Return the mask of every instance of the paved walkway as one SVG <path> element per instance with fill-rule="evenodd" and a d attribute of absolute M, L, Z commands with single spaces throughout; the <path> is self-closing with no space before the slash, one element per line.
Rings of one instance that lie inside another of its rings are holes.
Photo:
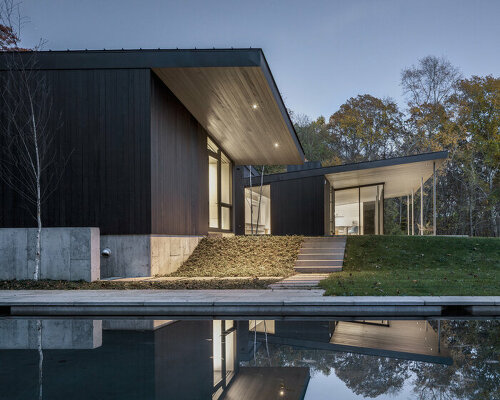
<path fill-rule="evenodd" d="M 346 242 L 346 236 L 334 236 L 330 237 L 305 237 L 300 249 L 298 257 L 295 263 L 295 268 L 296 274 L 281 281 L 269 285 L 270 288 L 279 289 L 317 288 L 320 281 L 326 278 L 330 273 L 342 271 Z"/>
<path fill-rule="evenodd" d="M 222 280 L 246 280 L 255 279 L 255 276 L 235 277 L 212 277 L 214 276 L 190 277 L 167 276 L 165 277 L 133 277 L 129 278 L 121 277 L 116 277 L 104 278 L 100 281 L 127 282 L 161 282 L 184 281 L 199 281 Z M 282 276 L 259 276 L 258 279 L 264 280 L 277 279 L 282 279 Z"/>
<path fill-rule="evenodd" d="M 317 288 L 320 281 L 328 277 L 329 273 L 299 273 L 284 279 L 278 282 L 269 285 L 269 288 L 274 289 L 308 289 Z"/>
<path fill-rule="evenodd" d="M 168 317 L 241 318 L 262 316 L 292 319 L 342 317 L 391 317 L 472 316 L 500 316 L 500 296 L 492 297 L 423 297 L 417 296 L 383 297 L 367 296 L 337 297 L 323 296 L 322 290 L 77 290 L 14 290 L 0 292 L 0 314 L 7 316 L 81 316 L 96 317 L 115 316 L 148 317 L 157 316 Z"/>

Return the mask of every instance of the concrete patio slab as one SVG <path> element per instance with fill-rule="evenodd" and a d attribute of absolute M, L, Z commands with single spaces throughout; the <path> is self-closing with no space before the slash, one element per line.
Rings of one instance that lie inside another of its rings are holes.
<path fill-rule="evenodd" d="M 110 315 L 133 316 L 148 315 L 214 317 L 235 316 L 344 316 L 349 317 L 364 316 L 368 317 L 383 316 L 438 316 L 449 315 L 451 309 L 456 315 L 491 316 L 500 316 L 500 296 L 470 297 L 444 296 L 440 297 L 408 296 L 389 296 L 383 297 L 367 296 L 335 297 L 323 296 L 323 290 L 108 290 L 50 291 L 35 290 L 33 291 L 0 291 L 0 305 L 5 316 L 28 316 L 32 315 L 51 316 L 101 316 Z"/>

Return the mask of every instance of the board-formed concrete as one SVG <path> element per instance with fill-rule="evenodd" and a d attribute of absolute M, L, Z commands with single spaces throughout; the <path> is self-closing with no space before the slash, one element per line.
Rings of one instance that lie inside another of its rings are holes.
<path fill-rule="evenodd" d="M 145 277 L 169 274 L 176 271 L 188 258 L 201 240 L 203 236 L 181 236 L 159 235 L 102 235 L 100 241 L 101 245 L 101 249 L 109 248 L 111 251 L 110 257 L 101 257 L 101 278 L 122 277 Z"/>
<path fill-rule="evenodd" d="M 85 227 L 75 227 L 73 228 L 43 228 L 41 239 L 41 256 L 40 275 L 41 279 L 81 280 L 90 281 L 98 280 L 100 276 L 100 265 L 99 228 Z M 36 228 L 0 228 L 0 279 L 5 280 L 20 279 L 33 279 L 35 260 L 36 236 Z"/>
<path fill-rule="evenodd" d="M 122 290 L 35 291 L 0 291 L 0 310 L 9 316 L 162 316 L 154 319 L 176 319 L 173 317 L 235 317 L 262 316 L 303 318 L 308 317 L 396 317 L 469 316 L 500 316 L 500 296 L 481 297 L 455 296 L 388 296 L 384 297 L 370 296 L 337 297 L 323 296 L 322 290 Z"/>
<path fill-rule="evenodd" d="M 68 319 L 46 319 L 42 320 L 30 319 L 0 319 L 0 349 L 37 349 L 39 336 L 38 327 L 38 323 L 40 323 L 41 336 L 43 349 L 93 349 L 102 346 L 102 323 L 100 320 Z"/>

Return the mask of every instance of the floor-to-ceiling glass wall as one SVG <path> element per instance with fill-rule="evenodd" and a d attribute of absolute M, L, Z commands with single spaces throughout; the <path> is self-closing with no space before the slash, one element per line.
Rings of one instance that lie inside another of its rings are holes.
<path fill-rule="evenodd" d="M 230 231 L 232 228 L 232 165 L 230 160 L 210 138 L 207 138 L 208 157 L 209 167 L 209 228 L 224 231 Z"/>
<path fill-rule="evenodd" d="M 335 189 L 334 194 L 335 216 L 334 223 L 336 235 L 348 235 L 383 234 L 383 209 L 384 197 L 383 196 L 384 184 L 376 184 L 378 185 L 363 186 L 346 189 Z"/>
<path fill-rule="evenodd" d="M 335 235 L 355 235 L 359 234 L 359 188 L 353 188 L 355 189 L 335 190 Z"/>
<path fill-rule="evenodd" d="M 249 188 L 245 188 L 245 234 L 271 234 L 271 208 L 270 185 L 265 185 L 261 186 L 257 186 Z"/>

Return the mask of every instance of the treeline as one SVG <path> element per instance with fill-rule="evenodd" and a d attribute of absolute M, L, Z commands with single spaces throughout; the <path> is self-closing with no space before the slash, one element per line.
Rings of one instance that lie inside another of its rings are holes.
<path fill-rule="evenodd" d="M 349 99 L 327 119 L 323 117 L 313 120 L 305 116 L 292 114 L 292 118 L 308 160 L 321 161 L 324 166 L 394 157 L 443 150 L 449 150 L 449 159 L 439 172 L 437 191 L 438 201 L 438 234 L 481 236 L 500 236 L 499 176 L 500 154 L 500 78 L 491 76 L 463 78 L 458 69 L 442 58 L 428 56 L 418 61 L 417 65 L 404 69 L 401 74 L 401 86 L 407 102 L 403 110 L 390 98 L 380 99 L 365 93 Z M 405 231 L 405 198 L 386 202 L 385 233 L 401 233 Z M 432 221 L 431 189 L 428 181 L 424 191 L 424 211 L 427 221 Z M 418 214 L 419 197 L 415 201 Z"/>

